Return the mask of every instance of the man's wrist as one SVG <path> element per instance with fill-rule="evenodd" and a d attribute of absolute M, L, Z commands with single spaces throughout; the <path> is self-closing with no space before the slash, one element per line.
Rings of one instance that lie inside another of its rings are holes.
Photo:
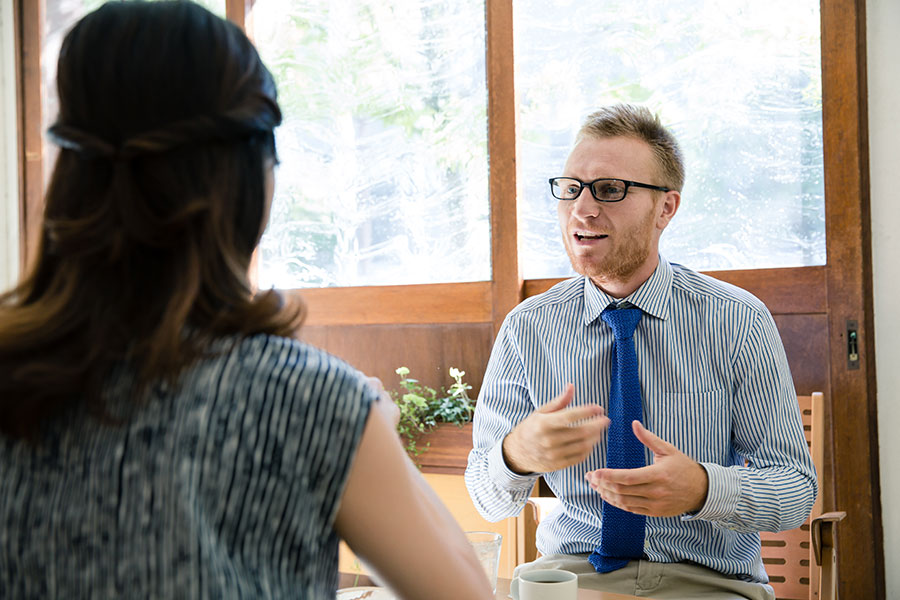
<path fill-rule="evenodd" d="M 705 506 L 709 491 L 709 477 L 707 471 L 698 461 L 693 464 L 698 472 L 697 478 L 698 482 L 696 496 L 698 500 L 691 509 L 687 513 L 696 514 Z"/>
<path fill-rule="evenodd" d="M 496 443 L 490 450 L 488 454 L 488 465 L 489 475 L 491 479 L 499 488 L 503 489 L 519 491 L 520 490 L 530 490 L 534 483 L 538 475 L 534 473 L 526 474 L 520 474 L 512 471 L 506 463 L 503 455 L 502 444 L 502 440 Z"/>
<path fill-rule="evenodd" d="M 707 474 L 708 482 L 707 495 L 701 509 L 695 513 L 682 516 L 683 520 L 690 520 L 699 519 L 713 521 L 720 521 L 729 519 L 735 512 L 740 495 L 741 487 L 740 474 L 738 470 L 732 467 L 727 467 L 713 463 L 699 463 Z"/>
<path fill-rule="evenodd" d="M 529 469 L 524 469 L 515 461 L 514 457 L 515 441 L 513 438 L 513 432 L 511 432 L 505 436 L 501 443 L 502 457 L 505 465 L 509 470 L 518 475 L 528 475 L 532 473 Z M 513 446 L 513 452 L 510 452 L 510 446 Z"/>

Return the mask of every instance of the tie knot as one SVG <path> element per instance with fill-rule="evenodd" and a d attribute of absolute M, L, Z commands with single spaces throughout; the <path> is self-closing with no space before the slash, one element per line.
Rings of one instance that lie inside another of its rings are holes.
<path fill-rule="evenodd" d="M 612 305 L 604 310 L 600 316 L 613 330 L 616 339 L 627 339 L 633 336 L 637 324 L 640 320 L 643 313 L 639 308 L 621 308 L 617 309 Z"/>

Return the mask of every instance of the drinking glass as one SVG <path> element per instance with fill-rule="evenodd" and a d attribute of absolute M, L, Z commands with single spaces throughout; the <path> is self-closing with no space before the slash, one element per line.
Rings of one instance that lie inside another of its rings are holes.
<path fill-rule="evenodd" d="M 481 563 L 490 582 L 493 591 L 496 592 L 496 588 L 502 540 L 502 536 L 498 533 L 482 531 L 469 531 L 464 533 L 473 547 L 478 558 Z"/>

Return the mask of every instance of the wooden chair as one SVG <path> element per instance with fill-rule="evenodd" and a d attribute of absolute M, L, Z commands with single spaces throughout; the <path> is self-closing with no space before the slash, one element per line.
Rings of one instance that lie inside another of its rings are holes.
<path fill-rule="evenodd" d="M 821 492 L 824 469 L 824 440 L 823 395 L 817 392 L 809 396 L 798 396 L 805 434 L 818 473 L 820 493 L 812 510 L 810 519 L 799 528 L 777 533 L 761 532 L 763 561 L 778 600 L 837 600 L 837 571 L 836 524 L 847 515 L 841 511 L 822 514 Z M 556 498 L 534 498 L 529 499 L 522 513 L 518 518 L 518 563 L 534 561 L 539 555 L 535 546 L 537 524 L 559 503 Z"/>
<path fill-rule="evenodd" d="M 762 558 L 778 600 L 833 600 L 837 598 L 837 554 L 835 529 L 837 523 L 847 515 L 844 511 L 822 514 L 822 503 L 824 464 L 824 399 L 822 393 L 816 392 L 809 396 L 797 396 L 805 434 L 818 475 L 820 491 L 807 522 L 796 529 L 776 533 L 762 532 Z"/>
<path fill-rule="evenodd" d="M 536 532 L 538 524 L 545 517 L 558 505 L 559 501 L 556 497 L 530 497 L 523 510 L 517 518 L 518 564 L 535 561 L 540 555 L 536 548 Z"/>

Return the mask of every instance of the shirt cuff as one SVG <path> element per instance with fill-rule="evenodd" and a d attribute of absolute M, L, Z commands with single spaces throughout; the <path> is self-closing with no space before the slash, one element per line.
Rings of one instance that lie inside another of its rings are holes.
<path fill-rule="evenodd" d="M 708 478 L 708 489 L 706 501 L 700 511 L 680 517 L 685 521 L 698 520 L 719 521 L 726 520 L 735 514 L 740 496 L 741 488 L 741 482 L 739 470 L 712 463 L 699 463 L 706 471 Z"/>
<path fill-rule="evenodd" d="M 513 472 L 504 461 L 502 447 L 503 441 L 502 439 L 492 447 L 488 455 L 488 469 L 491 480 L 501 488 L 513 490 L 526 490 L 530 491 L 536 479 L 541 475 L 537 473 L 522 475 Z"/>

